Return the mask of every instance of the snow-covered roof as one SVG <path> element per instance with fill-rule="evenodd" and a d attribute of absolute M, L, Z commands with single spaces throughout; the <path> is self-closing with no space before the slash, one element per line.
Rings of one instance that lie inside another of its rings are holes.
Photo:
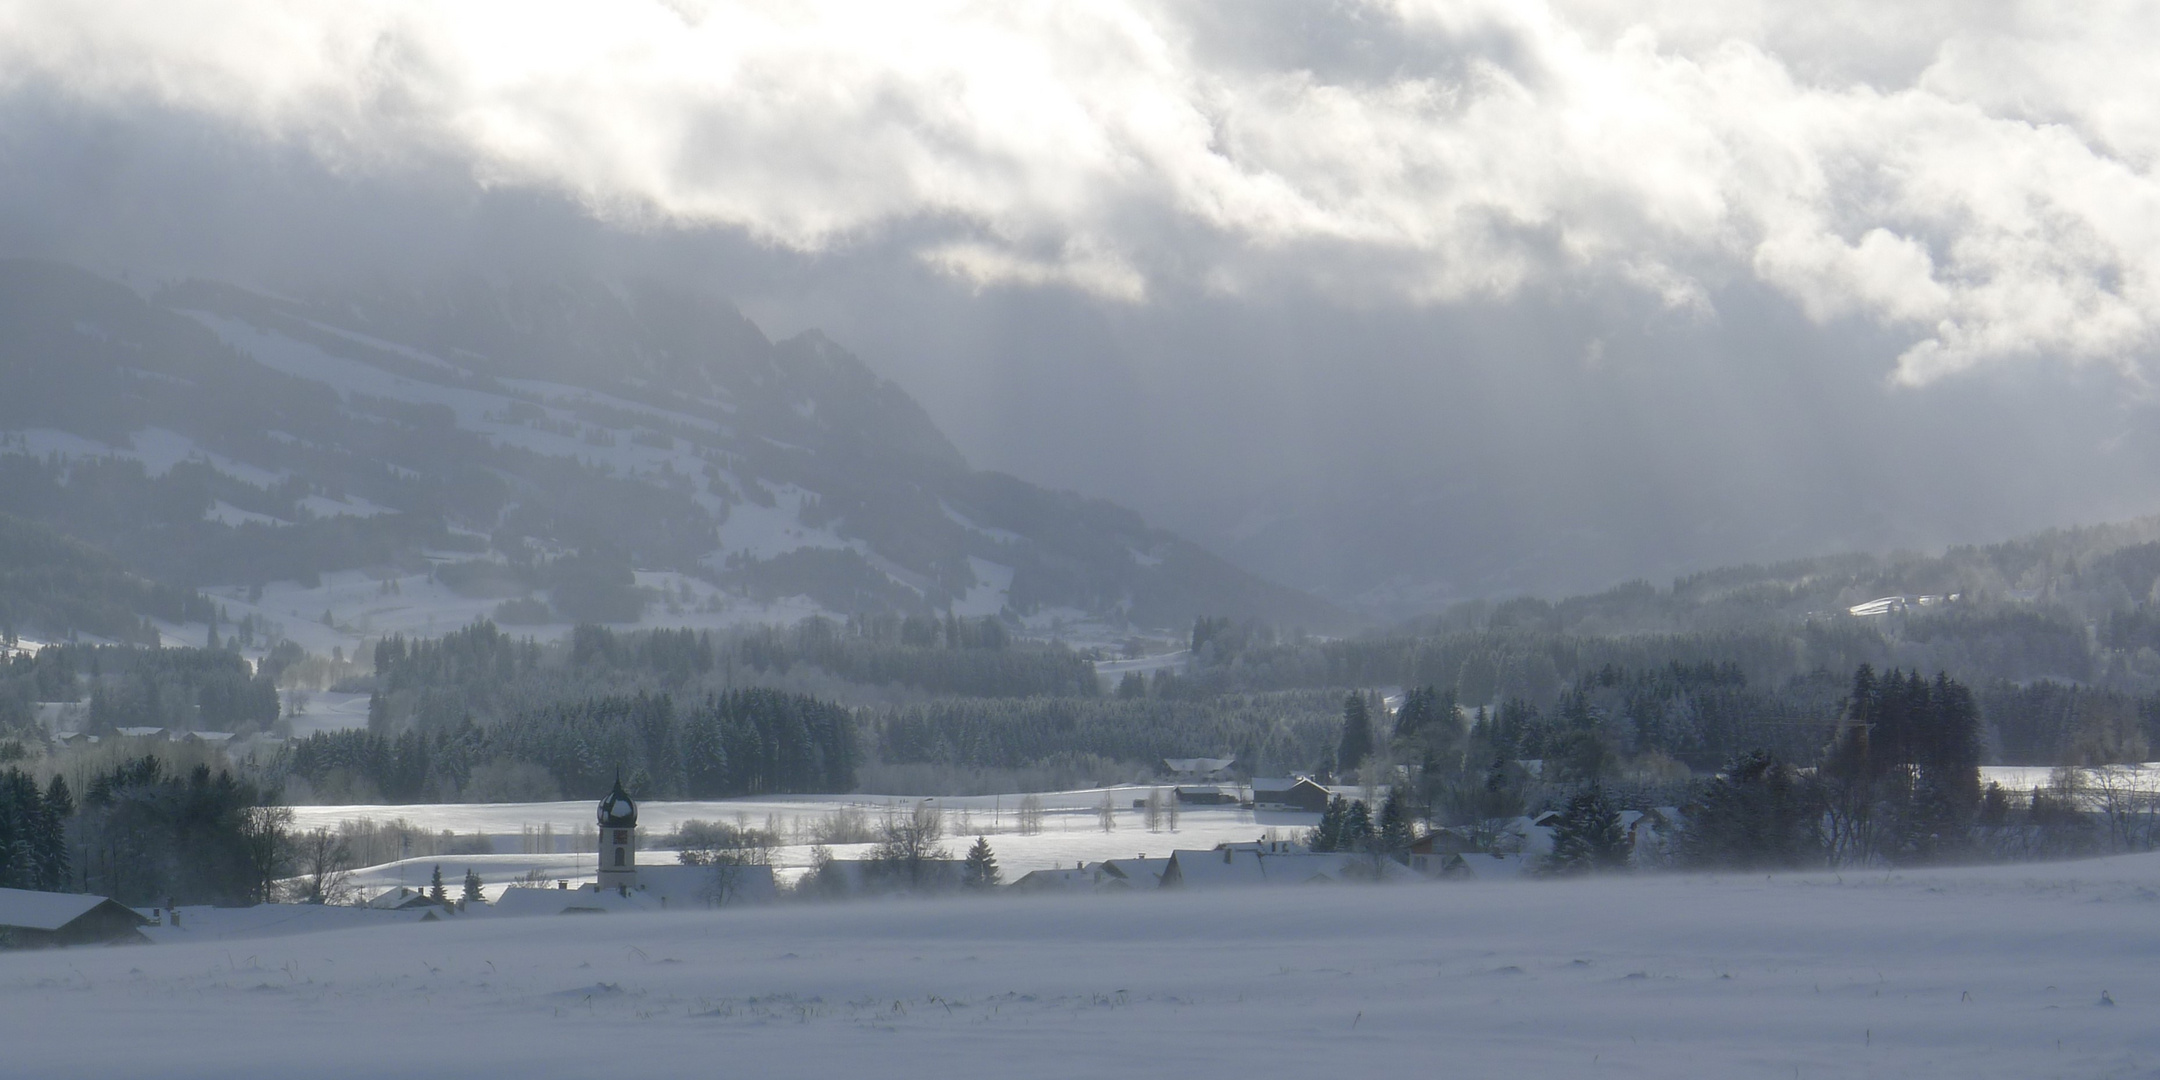
<path fill-rule="evenodd" d="M 491 914 L 510 916 L 547 915 L 581 912 L 696 910 L 720 906 L 772 902 L 778 898 L 777 883 L 770 866 L 733 866 L 723 887 L 717 868 L 708 866 L 660 865 L 637 868 L 637 884 L 626 891 L 588 883 L 571 888 L 513 886 L 503 891 L 488 909 Z"/>
<path fill-rule="evenodd" d="M 613 890 L 601 892 L 593 885 L 587 884 L 570 889 L 523 886 L 514 886 L 504 890 L 488 908 L 488 914 L 500 916 L 523 916 L 556 915 L 574 911 L 637 911 L 641 907 Z"/>
<path fill-rule="evenodd" d="M 438 910 L 430 906 L 400 910 L 317 904 L 261 904 L 243 908 L 221 908 L 209 906 L 183 906 L 178 909 L 179 919 L 143 928 L 142 934 L 153 942 L 174 943 L 189 941 L 268 938 L 368 926 L 411 923 L 439 918 Z"/>
<path fill-rule="evenodd" d="M 1010 884 L 1010 888 L 1022 891 L 1048 891 L 1083 890 L 1093 887 L 1097 877 L 1096 870 L 1071 867 L 1032 870 Z"/>
<path fill-rule="evenodd" d="M 1157 888 L 1171 861 L 1166 857 L 1154 858 L 1125 858 L 1106 860 L 1096 865 L 1099 883 L 1106 887 Z"/>
<path fill-rule="evenodd" d="M 1461 856 L 1464 866 L 1473 878 L 1484 880 L 1512 880 L 1524 877 L 1533 863 L 1527 856 L 1517 854 L 1465 853 Z"/>
<path fill-rule="evenodd" d="M 55 931 L 104 904 L 111 903 L 107 898 L 95 895 L 45 892 L 0 887 L 0 927 Z"/>
<path fill-rule="evenodd" d="M 1209 851 L 1179 851 L 1173 854 L 1174 871 L 1166 870 L 1163 877 L 1164 884 L 1198 888 L 1241 886 L 1289 885 L 1339 881 L 1399 881 L 1421 880 L 1420 876 L 1394 860 L 1351 853 L 1262 852 L 1249 845 L 1228 845 Z"/>
<path fill-rule="evenodd" d="M 387 889 L 368 900 L 366 906 L 379 910 L 398 910 L 432 903 L 425 890 L 401 885 Z"/>
<path fill-rule="evenodd" d="M 724 875 L 719 867 L 686 865 L 656 865 L 638 867 L 633 895 L 643 897 L 648 903 L 670 909 L 700 908 L 745 903 L 766 903 L 778 899 L 777 884 L 771 866 L 749 865 L 727 867 Z"/>
<path fill-rule="evenodd" d="M 1226 850 L 1182 850 L 1172 853 L 1170 868 L 1164 872 L 1164 885 L 1174 884 L 1187 888 L 1206 888 L 1266 884 L 1266 878 L 1257 852 Z"/>
<path fill-rule="evenodd" d="M 1165 764 L 1172 772 L 1183 773 L 1211 773 L 1229 768 L 1236 760 L 1235 756 L 1219 758 L 1191 758 L 1163 759 Z"/>

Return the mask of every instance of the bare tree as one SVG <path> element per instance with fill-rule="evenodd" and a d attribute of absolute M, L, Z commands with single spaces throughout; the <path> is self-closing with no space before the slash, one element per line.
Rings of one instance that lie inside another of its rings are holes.
<path fill-rule="evenodd" d="M 351 901 L 353 894 L 348 881 L 352 864 L 350 849 L 344 837 L 322 826 L 299 834 L 294 839 L 293 861 L 299 873 L 288 893 L 295 902 L 321 904 L 343 904 Z"/>
<path fill-rule="evenodd" d="M 1018 831 L 1023 835 L 1036 835 L 1042 833 L 1044 826 L 1044 805 L 1039 795 L 1029 794 L 1023 797 L 1020 803 L 1018 813 Z"/>
<path fill-rule="evenodd" d="M 2155 795 L 2149 779 L 2138 765 L 2107 764 L 2072 772 L 2077 776 L 2075 792 L 2082 804 L 2098 810 L 2106 827 L 2110 849 L 2126 851 L 2145 850 L 2152 845 L 2155 810 Z"/>
<path fill-rule="evenodd" d="M 1113 831 L 1116 826 L 1116 812 L 1115 791 L 1106 789 L 1097 810 L 1100 827 L 1105 832 Z"/>
<path fill-rule="evenodd" d="M 871 857 L 890 880 L 911 889 L 921 889 L 928 864 L 948 858 L 948 852 L 939 845 L 943 835 L 942 812 L 926 799 L 917 804 L 906 817 L 889 816 L 882 827 L 880 844 Z"/>
<path fill-rule="evenodd" d="M 1161 829 L 1164 813 L 1164 797 L 1161 788 L 1155 788 L 1150 791 L 1144 806 L 1144 822 L 1149 832 L 1157 832 Z"/>
<path fill-rule="evenodd" d="M 701 891 L 703 899 L 712 906 L 724 906 L 736 899 L 754 867 L 769 867 L 780 837 L 773 828 L 759 829 L 692 819 L 684 822 L 670 839 L 679 850 L 678 859 L 682 864 L 711 868 L 711 878 Z M 777 820 L 768 820 L 768 826 L 777 825 Z"/>

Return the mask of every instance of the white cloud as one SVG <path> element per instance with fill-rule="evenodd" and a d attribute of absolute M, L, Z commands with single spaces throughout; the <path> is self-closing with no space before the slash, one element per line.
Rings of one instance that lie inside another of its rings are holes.
<path fill-rule="evenodd" d="M 308 147 L 338 168 L 367 176 L 449 156 L 489 183 L 567 190 L 603 215 L 646 226 L 721 225 L 784 248 L 833 251 L 876 237 L 904 237 L 927 263 L 981 285 L 1057 285 L 1140 302 L 1165 280 L 1226 292 L 1291 283 L 1349 303 L 1461 302 L 1589 281 L 1617 281 L 1672 309 L 1704 314 L 1719 283 L 1750 276 L 1790 296 L 1815 319 L 1862 319 L 1909 335 L 1898 377 L 1919 383 L 1980 365 L 2040 358 L 2109 365 L 2142 380 L 2160 322 L 2159 17 L 2140 5 L 1411 2 L 1206 11 L 1173 3 L 476 2 L 0 0 L 0 77 L 18 89 L 61 92 L 116 109 L 147 105 L 203 113 Z"/>

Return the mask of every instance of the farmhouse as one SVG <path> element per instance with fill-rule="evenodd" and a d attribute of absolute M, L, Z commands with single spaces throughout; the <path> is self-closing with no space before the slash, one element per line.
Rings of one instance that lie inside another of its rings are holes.
<path fill-rule="evenodd" d="M 1323 813 L 1331 797 L 1330 790 L 1307 777 L 1299 776 L 1290 778 L 1253 778 L 1252 785 L 1254 809 L 1316 813 Z"/>
<path fill-rule="evenodd" d="M 71 894 L 0 888 L 0 944 L 14 949 L 108 942 L 139 942 L 145 940 L 139 930 L 150 922 L 144 915 L 105 897 L 85 894 Z"/>

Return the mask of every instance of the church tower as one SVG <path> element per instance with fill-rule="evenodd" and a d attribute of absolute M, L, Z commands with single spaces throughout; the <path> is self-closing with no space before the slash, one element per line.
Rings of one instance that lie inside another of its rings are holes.
<path fill-rule="evenodd" d="M 637 806 L 624 791 L 618 778 L 610 794 L 598 805 L 599 861 L 597 888 L 602 891 L 613 890 L 627 891 L 637 885 L 634 840 L 634 831 L 637 821 Z"/>

